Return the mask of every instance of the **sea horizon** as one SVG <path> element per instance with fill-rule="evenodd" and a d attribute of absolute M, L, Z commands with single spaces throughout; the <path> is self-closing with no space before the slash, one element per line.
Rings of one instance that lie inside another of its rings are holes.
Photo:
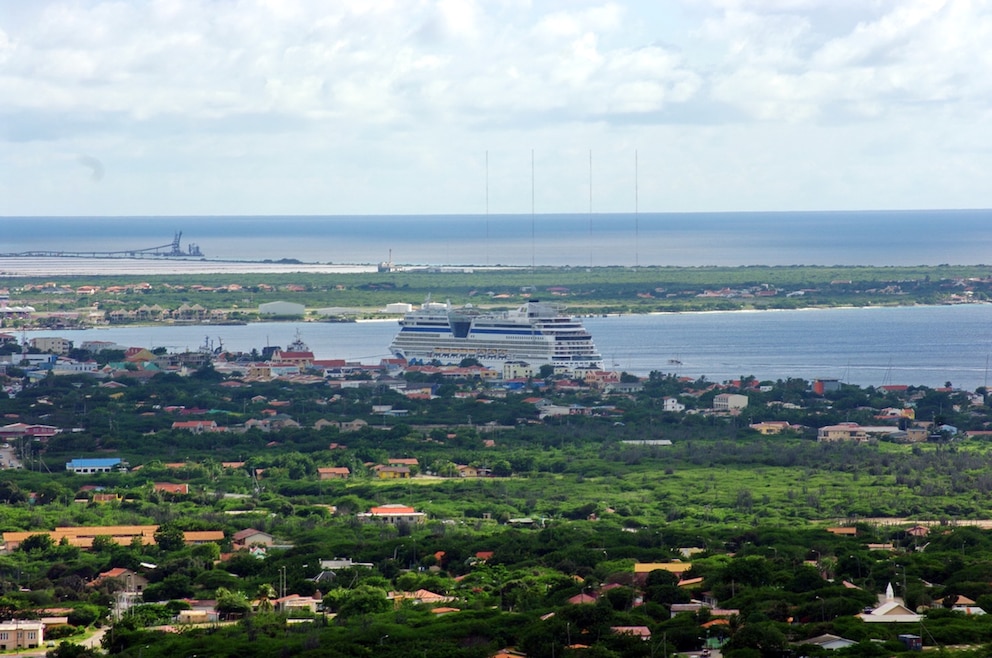
<path fill-rule="evenodd" d="M 0 239 L 0 271 L 13 255 L 28 252 L 147 252 L 166 249 L 181 235 L 180 250 L 200 249 L 205 263 L 269 263 L 292 258 L 304 265 L 370 265 L 479 267 L 740 266 L 859 266 L 980 265 L 992 262 L 992 209 L 809 211 L 654 213 L 587 213 L 379 215 L 157 215 L 4 217 L 5 233 Z M 144 257 L 137 262 L 165 260 Z"/>

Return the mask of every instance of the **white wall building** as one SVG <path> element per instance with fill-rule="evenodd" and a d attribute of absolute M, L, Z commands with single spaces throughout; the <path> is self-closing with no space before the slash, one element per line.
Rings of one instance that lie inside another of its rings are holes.
<path fill-rule="evenodd" d="M 748 397 L 740 394 L 722 393 L 714 397 L 713 404 L 714 411 L 727 411 L 745 409 L 748 405 Z"/>
<path fill-rule="evenodd" d="M 306 309 L 304 305 L 296 303 L 281 301 L 275 301 L 258 305 L 258 314 L 263 315 L 296 316 L 301 316 L 305 315 Z"/>
<path fill-rule="evenodd" d="M 538 374 L 538 370 L 528 363 L 521 361 L 507 361 L 503 363 L 503 371 L 502 376 L 504 380 L 525 379 L 534 377 Z"/>
<path fill-rule="evenodd" d="M 73 348 L 73 342 L 66 339 L 58 337 L 37 337 L 30 340 L 31 346 L 43 352 L 52 354 L 65 355 Z"/>

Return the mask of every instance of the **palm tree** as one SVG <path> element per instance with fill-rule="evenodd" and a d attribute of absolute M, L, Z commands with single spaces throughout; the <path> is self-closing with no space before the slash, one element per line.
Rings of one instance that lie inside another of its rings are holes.
<path fill-rule="evenodd" d="M 277 594 L 273 586 L 267 583 L 264 583 L 259 586 L 256 597 L 259 601 L 259 612 L 270 612 L 273 608 L 272 599 L 276 598 Z"/>

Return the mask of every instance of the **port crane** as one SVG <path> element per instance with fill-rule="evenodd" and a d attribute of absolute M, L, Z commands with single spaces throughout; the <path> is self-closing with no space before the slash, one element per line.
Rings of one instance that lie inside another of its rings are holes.
<path fill-rule="evenodd" d="M 15 253 L 1 253 L 1 257 L 66 257 L 91 258 L 205 258 L 198 245 L 190 243 L 185 251 L 181 248 L 182 231 L 177 231 L 171 243 L 139 249 L 112 251 L 74 251 L 52 250 L 37 250 Z"/>

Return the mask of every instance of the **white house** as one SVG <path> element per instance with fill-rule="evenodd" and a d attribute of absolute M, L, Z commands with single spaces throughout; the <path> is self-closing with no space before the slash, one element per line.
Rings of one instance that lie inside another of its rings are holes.
<path fill-rule="evenodd" d="M 274 538 L 271 534 L 251 528 L 248 528 L 235 533 L 232 538 L 232 542 L 235 546 L 248 547 L 256 545 L 272 546 Z"/>
<path fill-rule="evenodd" d="M 713 400 L 713 409 L 716 411 L 727 411 L 745 409 L 748 405 L 748 397 L 740 394 L 727 393 L 723 393 L 715 396 Z"/>
<path fill-rule="evenodd" d="M 665 397 L 663 400 L 663 411 L 670 412 L 681 412 L 685 410 L 685 405 L 679 402 L 677 398 L 673 397 Z"/>
<path fill-rule="evenodd" d="M 31 346 L 42 352 L 61 355 L 67 354 L 73 347 L 72 341 L 58 337 L 39 337 L 30 339 Z"/>
<path fill-rule="evenodd" d="M 52 370 L 53 374 L 57 375 L 62 374 L 95 373 L 98 369 L 98 365 L 96 361 L 77 361 L 65 358 L 58 358 L 54 364 Z"/>
<path fill-rule="evenodd" d="M 380 506 L 374 507 L 367 513 L 361 513 L 357 515 L 359 520 L 368 521 L 377 521 L 393 525 L 403 523 L 414 524 L 423 523 L 426 519 L 426 514 L 422 512 L 417 512 L 415 508 L 399 504 L 388 504 Z"/>
<path fill-rule="evenodd" d="M 914 623 L 919 622 L 922 616 L 907 608 L 902 599 L 895 598 L 891 583 L 888 583 L 884 597 L 880 597 L 880 605 L 869 612 L 857 615 L 866 623 Z"/>
<path fill-rule="evenodd" d="M 824 634 L 800 642 L 800 644 L 815 645 L 827 650 L 833 650 L 845 648 L 857 644 L 855 641 L 831 634 Z"/>
<path fill-rule="evenodd" d="M 348 557 L 349 558 L 336 558 L 328 560 L 320 560 L 320 566 L 323 571 L 333 571 L 358 567 L 367 568 L 372 568 L 376 565 L 372 563 L 354 562 L 352 558 Z"/>
<path fill-rule="evenodd" d="M 503 363 L 503 372 L 502 376 L 504 380 L 525 379 L 535 377 L 539 371 L 531 365 L 523 361 L 507 361 Z"/>
<path fill-rule="evenodd" d="M 962 595 L 956 595 L 948 602 L 946 597 L 938 602 L 946 607 L 950 602 L 951 610 L 963 613 L 969 615 L 985 615 L 986 611 L 982 608 L 973 600 Z"/>

